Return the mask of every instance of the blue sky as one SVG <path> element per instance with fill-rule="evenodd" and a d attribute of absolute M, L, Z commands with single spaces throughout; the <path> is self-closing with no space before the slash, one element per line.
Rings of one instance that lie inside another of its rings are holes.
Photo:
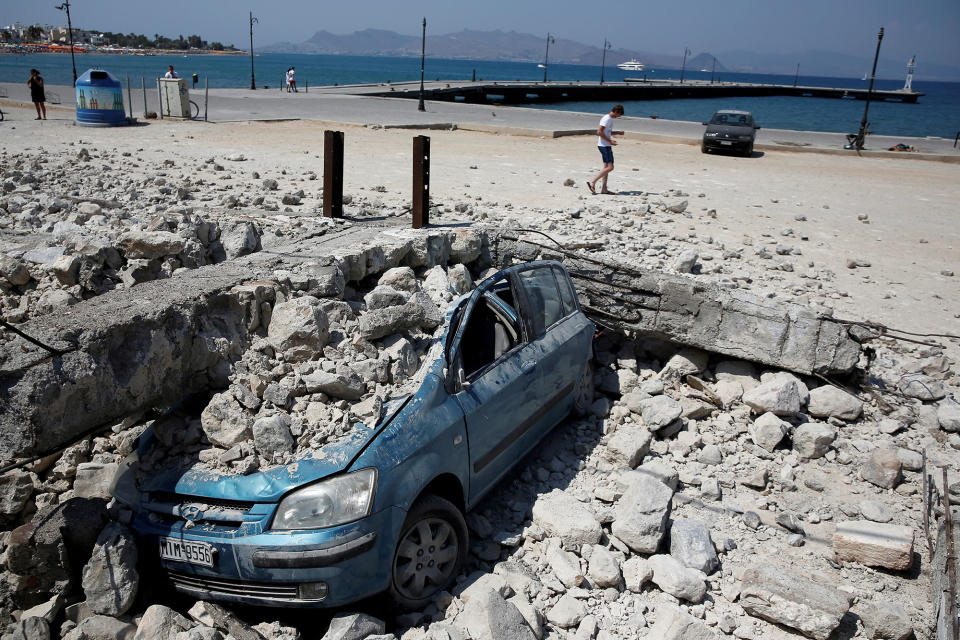
<path fill-rule="evenodd" d="M 361 3 L 306 0 L 250 0 L 244 4 L 231 0 L 74 0 L 70 6 L 75 26 L 113 31 L 172 35 L 198 33 L 206 39 L 243 46 L 248 41 L 247 12 L 251 9 L 259 20 L 255 33 L 256 43 L 266 45 L 280 41 L 301 42 L 321 28 L 341 35 L 365 28 L 381 28 L 408 34 L 418 34 L 421 16 L 427 16 L 429 32 L 437 34 L 469 29 L 502 29 L 538 34 L 549 31 L 560 37 L 600 45 L 606 37 L 618 48 L 668 54 L 688 47 L 695 53 L 746 50 L 758 53 L 787 54 L 820 49 L 871 58 L 880 25 L 886 28 L 881 57 L 895 59 L 918 55 L 918 61 L 960 66 L 960 0 L 706 0 L 666 0 L 661 2 L 565 0 L 482 0 L 464 3 L 458 0 L 367 0 Z M 0 4 L 0 25 L 21 21 L 65 24 L 64 13 L 53 8 L 60 0 L 3 0 Z"/>

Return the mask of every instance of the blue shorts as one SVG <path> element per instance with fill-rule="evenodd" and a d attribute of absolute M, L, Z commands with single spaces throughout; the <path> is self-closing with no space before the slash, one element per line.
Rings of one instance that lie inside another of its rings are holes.
<path fill-rule="evenodd" d="M 610 164 L 614 163 L 614 157 L 613 155 L 612 146 L 597 146 L 601 154 L 603 162 L 606 164 Z"/>

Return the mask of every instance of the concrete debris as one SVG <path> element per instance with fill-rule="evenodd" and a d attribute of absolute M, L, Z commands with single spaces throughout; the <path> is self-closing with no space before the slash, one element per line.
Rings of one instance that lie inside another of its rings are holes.
<path fill-rule="evenodd" d="M 83 569 L 82 585 L 87 605 L 94 614 L 120 616 L 127 612 L 132 605 L 137 593 L 139 582 L 139 575 L 136 569 L 137 563 L 137 548 L 134 538 L 126 527 L 118 523 L 111 523 L 100 533 L 90 559 Z"/>
<path fill-rule="evenodd" d="M 701 621 L 677 607 L 665 604 L 658 607 L 656 621 L 650 632 L 652 636 L 661 640 L 717 640 L 717 634 Z"/>
<path fill-rule="evenodd" d="M 532 514 L 534 523 L 543 529 L 546 535 L 560 538 L 567 545 L 597 544 L 603 535 L 600 526 L 593 514 L 571 495 L 558 491 L 539 498 L 533 506 Z"/>
<path fill-rule="evenodd" d="M 819 640 L 827 640 L 840 623 L 850 606 L 849 596 L 833 587 L 813 581 L 803 575 L 778 567 L 765 566 L 748 568 L 744 573 L 740 593 L 740 604 L 748 614 L 795 629 L 807 636 Z"/>
<path fill-rule="evenodd" d="M 672 499 L 674 492 L 660 480 L 638 471 L 634 471 L 621 477 L 628 487 L 616 505 L 612 533 L 634 552 L 655 554 L 666 532 Z"/>
<path fill-rule="evenodd" d="M 879 567 L 900 571 L 908 570 L 913 565 L 913 556 L 915 532 L 911 527 L 865 521 L 843 521 L 838 523 L 833 539 L 833 547 L 835 556 L 838 561 L 857 562 L 866 566 Z"/>

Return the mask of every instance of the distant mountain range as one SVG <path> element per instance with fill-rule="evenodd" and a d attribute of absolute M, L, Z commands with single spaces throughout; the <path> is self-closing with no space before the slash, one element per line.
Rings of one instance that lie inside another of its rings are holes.
<path fill-rule="evenodd" d="M 823 51 L 810 51 L 793 54 L 760 54 L 753 52 L 737 50 L 721 53 L 699 52 L 687 58 L 686 69 L 711 69 L 715 59 L 717 72 L 771 73 L 793 75 L 799 62 L 801 74 L 805 76 L 859 77 L 871 71 L 872 59 Z M 546 46 L 545 36 L 499 30 L 489 31 L 464 30 L 456 33 L 426 36 L 427 57 L 434 58 L 532 62 L 542 62 Z M 256 49 L 266 53 L 284 53 L 407 57 L 419 57 L 421 50 L 421 37 L 404 35 L 388 30 L 366 29 L 345 36 L 319 30 L 307 41 L 300 43 L 282 42 Z M 550 62 L 600 66 L 603 55 L 602 48 L 558 37 L 550 46 Z M 681 69 L 682 55 L 669 55 L 647 51 L 615 48 L 607 51 L 606 62 L 612 66 L 631 59 L 641 60 L 649 69 Z M 925 64 L 921 59 L 918 63 L 918 78 L 947 81 L 960 79 L 960 67 L 936 64 Z M 880 58 L 877 77 L 896 78 L 905 76 L 906 60 L 900 61 Z"/>

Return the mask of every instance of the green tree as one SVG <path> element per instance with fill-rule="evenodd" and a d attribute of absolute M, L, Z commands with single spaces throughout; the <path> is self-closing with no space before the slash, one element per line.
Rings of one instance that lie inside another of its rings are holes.
<path fill-rule="evenodd" d="M 41 35 L 42 31 L 40 27 L 36 25 L 31 25 L 27 30 L 27 37 L 28 41 L 35 42 L 40 40 Z"/>
<path fill-rule="evenodd" d="M 216 51 L 220 51 L 224 50 L 224 45 L 218 41 L 215 41 L 210 44 L 211 49 Z"/>
<path fill-rule="evenodd" d="M 0 34 L 0 37 L 5 41 L 10 41 L 12 37 L 12 35 L 9 31 L 5 30 Z"/>

